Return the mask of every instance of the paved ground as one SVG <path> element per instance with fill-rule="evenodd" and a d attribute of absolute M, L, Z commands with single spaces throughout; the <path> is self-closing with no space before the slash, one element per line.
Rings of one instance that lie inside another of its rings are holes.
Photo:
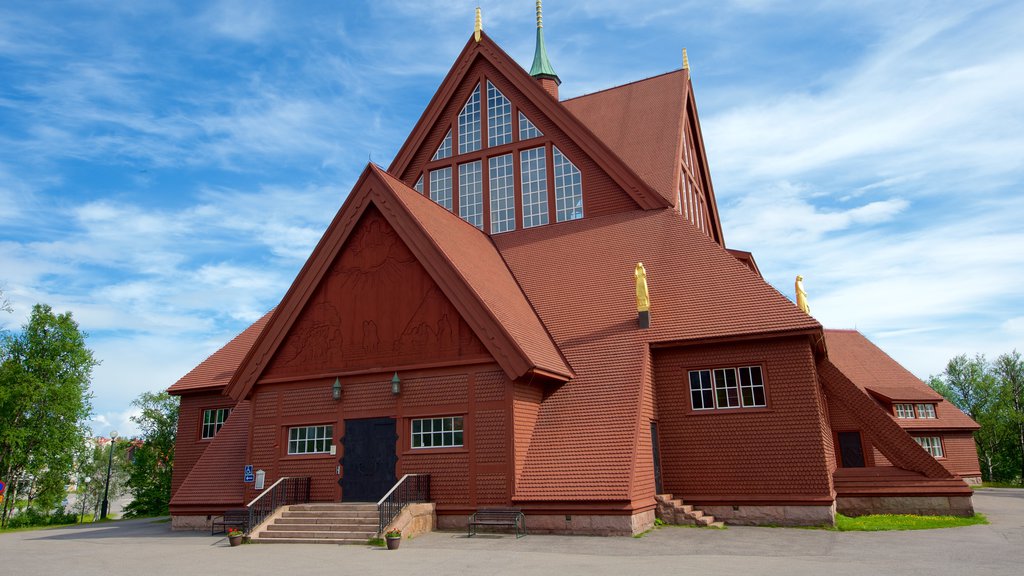
<path fill-rule="evenodd" d="M 171 532 L 168 524 L 142 520 L 50 530 L 0 534 L 0 575 L 75 575 L 292 574 L 296 575 L 401 574 L 571 574 L 606 575 L 699 573 L 752 576 L 762 574 L 812 575 L 897 573 L 902 575 L 983 574 L 1024 575 L 1024 490 L 983 489 L 975 493 L 975 509 L 988 515 L 992 525 L 927 531 L 868 533 L 842 533 L 818 530 L 734 527 L 724 530 L 664 527 L 637 539 L 533 535 L 519 540 L 511 536 L 465 538 L 462 534 L 436 533 L 403 542 L 400 550 L 391 552 L 364 546 L 296 545 L 251 545 L 229 549 L 223 537 Z"/>

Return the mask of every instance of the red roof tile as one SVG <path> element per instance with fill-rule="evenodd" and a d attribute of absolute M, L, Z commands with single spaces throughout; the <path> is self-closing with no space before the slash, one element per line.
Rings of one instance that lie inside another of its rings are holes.
<path fill-rule="evenodd" d="M 180 379 L 167 390 L 169 394 L 179 394 L 187 392 L 224 387 L 229 381 L 242 360 L 266 325 L 273 311 L 266 314 L 205 360 Z"/>
<path fill-rule="evenodd" d="M 860 389 L 889 401 L 923 402 L 936 403 L 936 419 L 893 419 L 904 429 L 978 429 L 979 425 L 955 406 L 945 401 L 941 395 L 915 376 L 856 330 L 825 330 L 829 360 Z"/>
<path fill-rule="evenodd" d="M 244 504 L 244 493 L 243 474 L 248 440 L 251 405 L 249 401 L 242 401 L 237 404 L 226 421 L 172 498 L 170 505 L 172 511 L 179 506 L 210 506 L 211 510 L 217 509 L 221 510 Z"/>

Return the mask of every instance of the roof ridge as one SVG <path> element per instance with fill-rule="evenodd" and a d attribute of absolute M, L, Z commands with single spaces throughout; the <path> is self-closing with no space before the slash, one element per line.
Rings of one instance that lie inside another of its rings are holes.
<path fill-rule="evenodd" d="M 663 77 L 675 73 L 683 72 L 686 69 L 680 68 L 657 74 L 622 84 L 601 89 L 596 91 L 583 94 L 570 98 L 560 100 L 560 103 L 564 104 L 568 102 L 614 90 Z"/>

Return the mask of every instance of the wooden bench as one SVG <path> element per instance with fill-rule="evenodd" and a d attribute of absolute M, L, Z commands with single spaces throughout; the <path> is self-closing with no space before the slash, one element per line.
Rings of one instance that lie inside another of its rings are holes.
<path fill-rule="evenodd" d="M 215 518 L 211 525 L 211 535 L 222 533 L 226 533 L 231 528 L 238 528 L 244 532 L 248 532 L 249 512 L 248 508 L 241 508 L 237 509 L 228 509 L 219 519 Z"/>
<path fill-rule="evenodd" d="M 525 515 L 520 510 L 514 509 L 484 509 L 476 512 L 470 515 L 468 523 L 468 537 L 475 536 L 477 527 L 486 526 L 491 526 L 511 528 L 515 529 L 517 539 L 526 535 Z"/>

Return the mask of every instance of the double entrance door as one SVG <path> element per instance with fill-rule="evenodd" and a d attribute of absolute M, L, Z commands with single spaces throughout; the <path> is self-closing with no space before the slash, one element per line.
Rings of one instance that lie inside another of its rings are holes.
<path fill-rule="evenodd" d="M 387 493 L 396 481 L 395 471 L 397 459 L 395 450 L 397 438 L 395 420 L 390 418 L 345 420 L 345 435 L 341 440 L 343 447 L 343 455 L 340 461 L 342 477 L 338 480 L 342 490 L 342 500 L 346 502 L 376 502 Z"/>

